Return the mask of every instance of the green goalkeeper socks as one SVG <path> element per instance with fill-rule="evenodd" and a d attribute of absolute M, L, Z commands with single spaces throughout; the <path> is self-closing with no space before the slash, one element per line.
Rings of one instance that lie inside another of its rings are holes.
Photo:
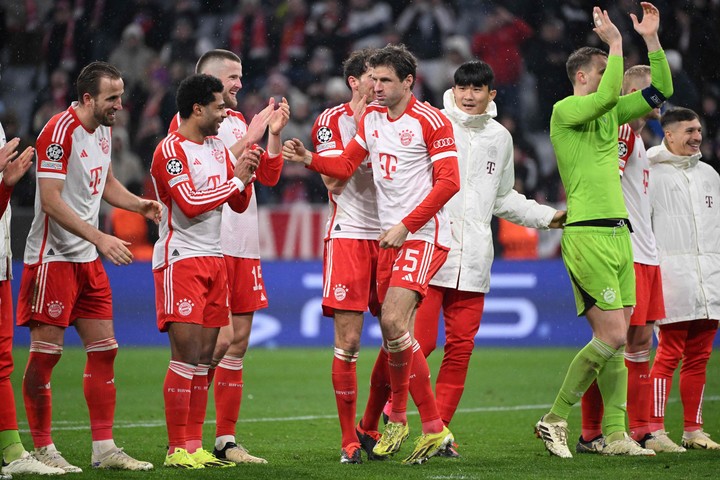
<path fill-rule="evenodd" d="M 606 437 L 615 432 L 626 432 L 626 410 L 628 382 L 628 373 L 624 358 L 624 354 L 625 346 L 619 348 L 615 354 L 607 362 L 598 374 L 597 381 L 603 399 L 604 411 L 602 426 L 603 433 Z"/>
<path fill-rule="evenodd" d="M 569 366 L 565 379 L 549 413 L 565 419 L 569 417 L 571 407 L 578 402 L 584 393 L 596 378 L 604 366 L 617 351 L 594 336 L 591 341 L 579 351 Z"/>
<path fill-rule="evenodd" d="M 19 458 L 25 450 L 21 443 L 21 439 L 17 430 L 5 430 L 0 432 L 0 460 L 4 460 L 6 464 Z"/>

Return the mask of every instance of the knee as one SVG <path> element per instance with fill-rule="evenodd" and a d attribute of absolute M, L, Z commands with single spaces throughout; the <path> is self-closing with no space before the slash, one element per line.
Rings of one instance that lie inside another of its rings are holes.
<path fill-rule="evenodd" d="M 222 358 L 228 351 L 231 345 L 231 341 L 228 339 L 223 337 L 219 337 L 216 342 L 214 349 L 213 358 L 218 360 Z"/>

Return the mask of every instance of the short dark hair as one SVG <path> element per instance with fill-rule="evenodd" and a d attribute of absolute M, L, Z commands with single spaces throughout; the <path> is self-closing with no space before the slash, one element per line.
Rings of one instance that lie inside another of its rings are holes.
<path fill-rule="evenodd" d="M 108 63 L 100 61 L 96 61 L 87 65 L 83 68 L 78 76 L 76 83 L 77 92 L 79 101 L 82 102 L 82 98 L 85 93 L 89 93 L 92 97 L 96 97 L 100 91 L 100 82 L 102 78 L 107 78 L 113 80 L 122 78 L 119 70 L 114 66 Z"/>
<path fill-rule="evenodd" d="M 675 123 L 687 121 L 691 121 L 697 119 L 699 120 L 699 115 L 694 111 L 690 109 L 682 107 L 674 107 L 669 109 L 663 113 L 660 120 L 661 126 L 664 130 L 668 126 Z"/>
<path fill-rule="evenodd" d="M 492 69 L 487 63 L 480 60 L 473 60 L 464 63 L 454 72 L 454 84 L 457 86 L 470 86 L 481 87 L 487 85 L 488 90 L 492 90 L 494 81 L 494 73 Z"/>
<path fill-rule="evenodd" d="M 204 106 L 208 105 L 215 100 L 215 93 L 223 93 L 223 85 L 221 81 L 215 77 L 204 74 L 194 74 L 184 79 L 179 85 L 176 96 L 176 103 L 177 109 L 181 118 L 185 119 L 189 118 L 193 110 L 193 106 L 197 104 Z"/>
<path fill-rule="evenodd" d="M 608 55 L 606 52 L 598 48 L 592 47 L 581 47 L 573 52 L 569 57 L 566 63 L 566 70 L 568 77 L 574 86 L 576 73 L 583 68 L 591 64 L 595 56 L 607 57 Z"/>
<path fill-rule="evenodd" d="M 241 63 L 241 60 L 238 55 L 237 55 L 231 51 L 222 49 L 215 49 L 204 53 L 199 59 L 196 65 L 195 69 L 195 73 L 202 73 L 207 64 L 213 61 L 222 60 L 228 60 L 234 62 Z"/>
<path fill-rule="evenodd" d="M 347 79 L 351 76 L 358 79 L 367 71 L 369 67 L 368 63 L 370 58 L 376 49 L 366 48 L 359 50 L 353 51 L 347 59 L 343 63 L 343 75 L 347 86 L 351 87 Z"/>
<path fill-rule="evenodd" d="M 369 66 L 373 67 L 384 66 L 392 68 L 400 80 L 404 80 L 409 75 L 413 76 L 411 88 L 415 85 L 417 66 L 417 60 L 413 54 L 402 44 L 396 45 L 389 44 L 384 47 L 376 51 L 370 58 L 368 62 Z"/>

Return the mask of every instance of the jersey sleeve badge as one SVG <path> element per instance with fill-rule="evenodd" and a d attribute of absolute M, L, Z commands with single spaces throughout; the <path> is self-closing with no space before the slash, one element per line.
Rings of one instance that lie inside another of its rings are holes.
<path fill-rule="evenodd" d="M 183 172 L 183 165 L 181 161 L 175 158 L 168 160 L 166 166 L 166 170 L 169 174 L 173 175 L 177 175 Z"/>
<path fill-rule="evenodd" d="M 318 130 L 316 135 L 319 142 L 320 143 L 327 143 L 332 139 L 333 135 L 332 130 L 326 126 L 321 126 Z"/>
<path fill-rule="evenodd" d="M 48 146 L 46 150 L 46 154 L 48 159 L 52 161 L 59 161 L 64 155 L 64 151 L 61 145 L 56 143 L 53 143 Z"/>

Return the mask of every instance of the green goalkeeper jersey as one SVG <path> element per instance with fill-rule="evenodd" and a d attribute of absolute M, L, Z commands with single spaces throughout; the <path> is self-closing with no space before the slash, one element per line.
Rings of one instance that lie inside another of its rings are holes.
<path fill-rule="evenodd" d="M 559 172 L 566 192 L 567 202 L 567 223 L 604 218 L 628 218 L 621 187 L 618 164 L 618 126 L 649 113 L 652 108 L 640 90 L 620 97 L 623 75 L 623 57 L 610 55 L 597 92 L 583 96 L 572 95 L 554 104 L 550 125 L 550 137 L 557 159 Z M 663 50 L 649 53 L 652 85 L 667 98 L 672 94 L 672 78 Z"/>

